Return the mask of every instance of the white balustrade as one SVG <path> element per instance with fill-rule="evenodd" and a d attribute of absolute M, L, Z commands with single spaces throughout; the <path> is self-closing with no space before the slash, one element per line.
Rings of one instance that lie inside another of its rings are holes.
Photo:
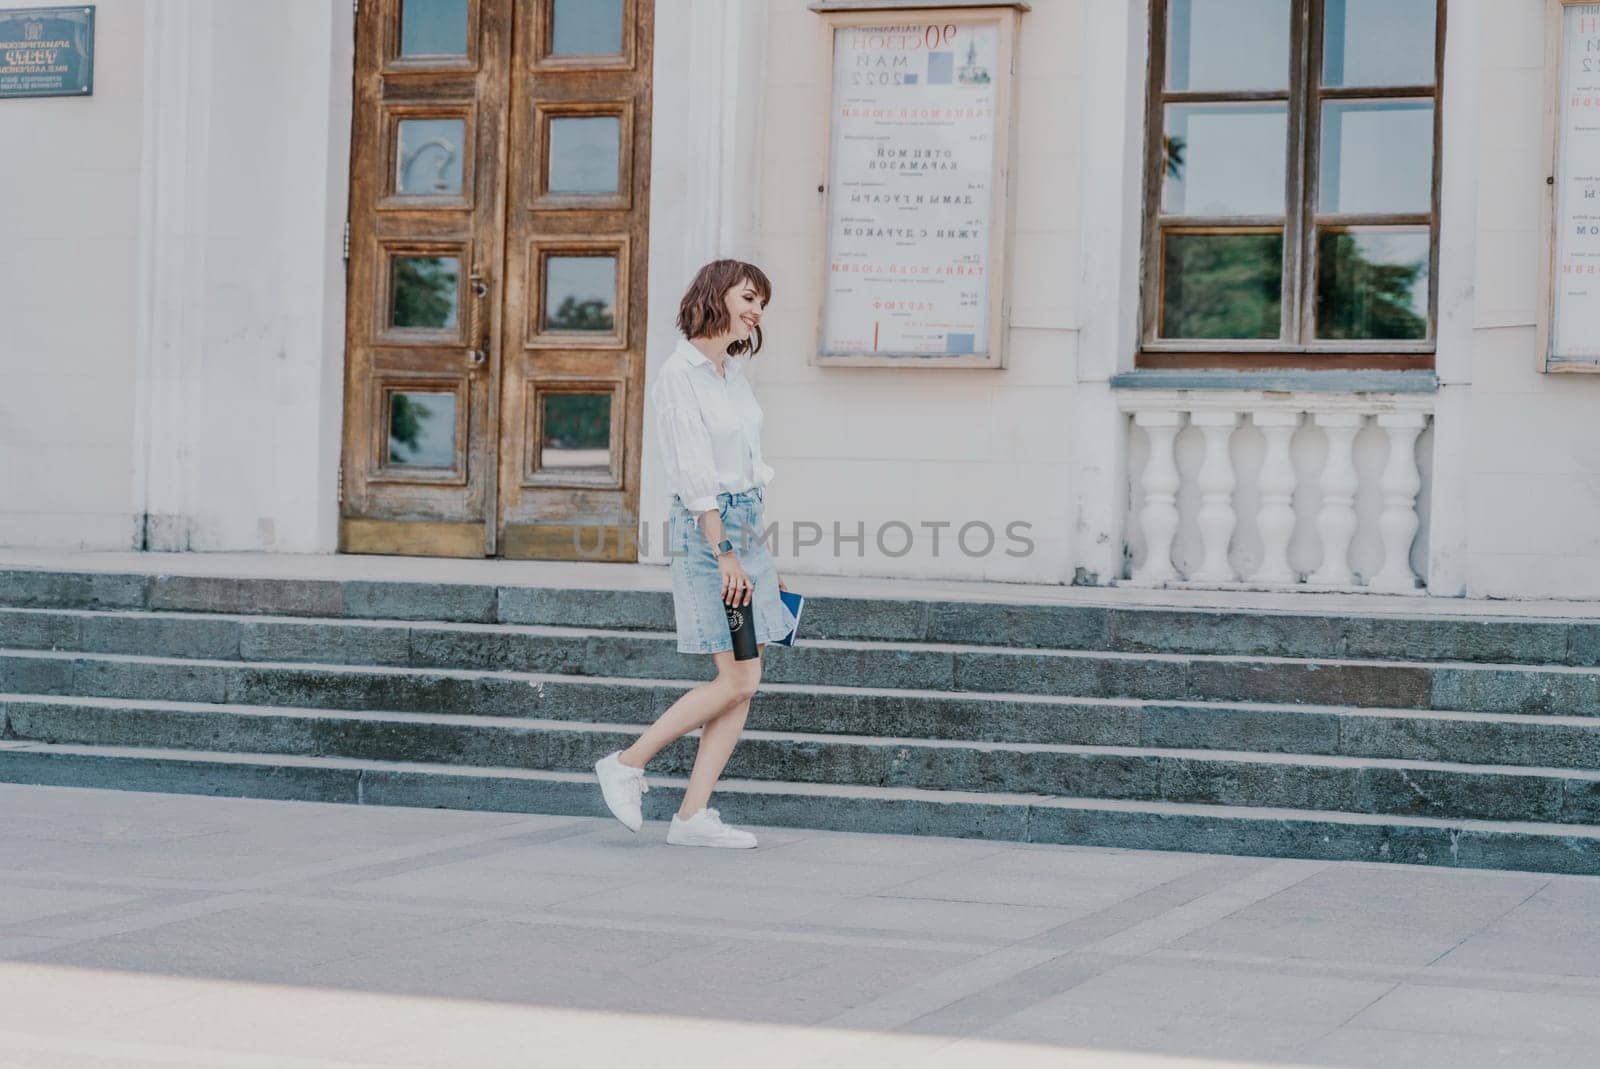
<path fill-rule="evenodd" d="M 1386 433 L 1388 452 L 1381 480 L 1383 502 L 1379 522 L 1384 548 L 1384 564 L 1370 584 L 1376 589 L 1401 592 L 1415 589 L 1417 581 L 1410 564 L 1410 548 L 1420 525 L 1415 504 L 1422 482 L 1415 455 L 1415 444 L 1425 425 L 1426 417 L 1420 411 L 1378 414 L 1376 422 Z"/>
<path fill-rule="evenodd" d="M 1235 579 L 1228 558 L 1228 548 L 1237 520 L 1231 500 L 1236 481 L 1229 449 L 1230 438 L 1238 422 L 1237 412 L 1212 409 L 1193 412 L 1190 417 L 1191 424 L 1200 429 L 1204 443 L 1204 457 L 1198 476 L 1201 503 L 1198 516 L 1204 555 L 1202 563 L 1192 577 L 1198 582 L 1226 582 Z"/>
<path fill-rule="evenodd" d="M 1358 411 L 1314 412 L 1315 424 L 1326 434 L 1327 446 L 1321 481 L 1322 504 L 1317 516 L 1317 528 L 1321 538 L 1323 553 L 1322 565 L 1308 578 L 1313 584 L 1340 586 L 1353 584 L 1354 576 L 1348 559 L 1350 546 L 1359 526 L 1354 502 L 1359 488 L 1358 475 L 1354 461 L 1354 441 L 1364 419 Z"/>
<path fill-rule="evenodd" d="M 1280 394 L 1245 391 L 1173 391 L 1129 390 L 1118 393 L 1119 405 L 1132 416 L 1129 433 L 1146 437 L 1150 449 L 1141 470 L 1133 472 L 1133 512 L 1146 551 L 1132 569 L 1132 584 L 1154 586 L 1178 583 L 1283 588 L 1305 583 L 1316 588 L 1416 592 L 1426 580 L 1412 569 L 1411 551 L 1420 527 L 1419 507 L 1428 491 L 1417 458 L 1417 443 L 1432 419 L 1430 394 Z M 1255 509 L 1239 513 L 1237 464 L 1245 453 L 1261 460 L 1254 479 Z M 1260 544 L 1259 560 L 1229 550 L 1240 528 L 1252 525 Z M 1362 493 L 1363 470 L 1370 476 L 1379 465 L 1372 438 L 1360 433 L 1369 426 L 1382 431 L 1385 449 L 1376 487 Z M 1319 469 L 1305 467 L 1309 450 L 1294 448 L 1299 435 L 1321 436 L 1326 446 Z M 1236 445 L 1235 436 L 1245 426 L 1259 434 L 1260 446 Z M 1196 502 L 1192 528 L 1183 528 L 1179 502 Z M 1198 431 L 1198 460 L 1189 438 L 1180 436 L 1185 424 Z M 1199 562 L 1185 574 L 1175 561 L 1196 558 Z M 1381 563 L 1372 568 L 1373 543 L 1381 544 Z M 1352 548 L 1365 564 L 1363 577 L 1352 562 Z M 1372 510 L 1372 496 L 1381 496 L 1381 509 Z"/>
<path fill-rule="evenodd" d="M 1265 452 L 1257 483 L 1259 499 L 1257 525 L 1263 545 L 1262 561 L 1252 578 L 1262 583 L 1283 584 L 1295 582 L 1298 577 L 1289 564 L 1289 548 L 1295 524 L 1293 496 L 1297 481 L 1291 454 L 1291 438 L 1301 422 L 1301 414 L 1295 411 L 1272 409 L 1257 409 L 1251 412 L 1251 421 L 1264 434 Z"/>
<path fill-rule="evenodd" d="M 1144 498 L 1140 521 L 1149 551 L 1144 564 L 1135 572 L 1134 578 L 1140 582 L 1156 584 L 1175 578 L 1177 574 L 1172 562 L 1172 546 L 1180 521 L 1175 497 L 1180 487 L 1179 474 L 1174 454 L 1175 438 L 1182 421 L 1182 412 L 1154 409 L 1135 413 L 1134 421 L 1149 437 L 1150 452 L 1141 480 Z"/>

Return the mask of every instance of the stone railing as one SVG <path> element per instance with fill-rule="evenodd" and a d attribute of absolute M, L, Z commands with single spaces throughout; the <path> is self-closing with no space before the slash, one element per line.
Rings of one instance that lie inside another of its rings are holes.
<path fill-rule="evenodd" d="M 1131 585 L 1180 585 L 1413 592 L 1426 585 L 1425 544 L 1413 550 L 1427 515 L 1433 393 L 1309 393 L 1254 390 L 1161 390 L 1145 388 L 1116 391 L 1126 424 L 1130 504 L 1126 545 Z"/>

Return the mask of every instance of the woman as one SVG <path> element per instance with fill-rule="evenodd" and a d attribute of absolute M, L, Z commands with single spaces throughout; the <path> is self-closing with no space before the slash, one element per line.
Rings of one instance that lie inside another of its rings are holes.
<path fill-rule="evenodd" d="M 643 768 L 663 748 L 694 729 L 702 729 L 693 770 L 666 840 L 671 845 L 735 848 L 755 848 L 756 836 L 727 826 L 707 803 L 742 731 L 760 679 L 764 643 L 787 636 L 796 620 L 778 595 L 785 588 L 761 539 L 764 489 L 775 473 L 760 459 L 761 412 L 742 367 L 762 346 L 760 319 L 771 294 L 771 282 L 758 267 L 735 260 L 719 260 L 702 267 L 681 302 L 677 322 L 682 337 L 659 371 L 650 395 L 673 502 L 668 541 L 679 652 L 710 654 L 717 677 L 687 692 L 629 747 L 597 761 L 596 771 L 608 809 L 631 831 L 642 825 L 640 797 L 647 789 Z M 754 604 L 758 656 L 748 661 L 735 661 L 726 607 Z"/>

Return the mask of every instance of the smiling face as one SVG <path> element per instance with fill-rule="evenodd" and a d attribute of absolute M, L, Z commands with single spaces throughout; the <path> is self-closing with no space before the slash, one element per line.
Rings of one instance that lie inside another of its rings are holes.
<path fill-rule="evenodd" d="M 763 344 L 763 328 L 759 325 L 773 292 L 768 276 L 756 265 L 732 259 L 722 259 L 706 264 L 696 274 L 680 303 L 677 324 L 682 335 L 689 340 L 712 339 L 731 356 L 755 355 Z"/>
<path fill-rule="evenodd" d="M 747 340 L 759 325 L 766 303 L 756 285 L 748 279 L 744 279 L 724 293 L 724 299 L 729 315 L 729 331 L 735 340 L 742 341 Z"/>

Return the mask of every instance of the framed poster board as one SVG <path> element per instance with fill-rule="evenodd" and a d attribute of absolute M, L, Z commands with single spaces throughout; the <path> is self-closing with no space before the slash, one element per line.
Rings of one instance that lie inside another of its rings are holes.
<path fill-rule="evenodd" d="M 1006 307 L 1015 39 L 1019 12 L 1014 9 L 896 9 L 889 11 L 823 13 L 830 63 L 830 108 L 826 148 L 824 274 L 818 345 L 812 362 L 818 366 L 1005 367 Z"/>
<path fill-rule="evenodd" d="M 1600 372 L 1600 3 L 1569 0 L 1547 0 L 1546 11 L 1545 202 L 1541 233 L 1541 262 L 1537 346 L 1540 371 Z"/>

